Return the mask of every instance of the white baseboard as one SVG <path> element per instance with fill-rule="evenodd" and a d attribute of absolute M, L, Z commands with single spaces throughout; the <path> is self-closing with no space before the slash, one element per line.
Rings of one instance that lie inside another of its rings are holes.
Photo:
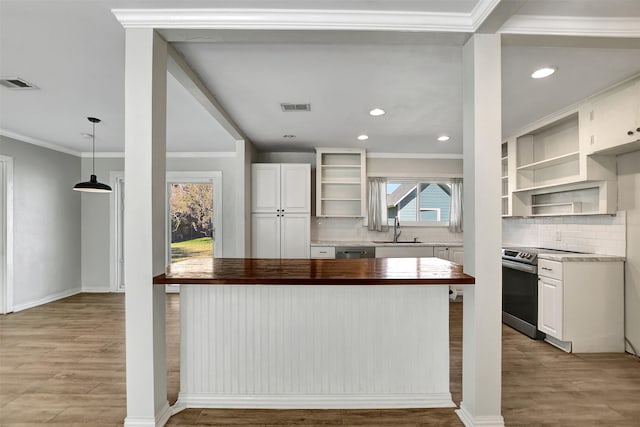
<path fill-rule="evenodd" d="M 82 288 L 81 292 L 84 293 L 111 293 L 112 291 L 110 287 L 105 287 L 103 288 Z"/>
<path fill-rule="evenodd" d="M 503 427 L 505 426 L 503 417 L 499 415 L 495 416 L 478 416 L 474 417 L 469 411 L 462 401 L 459 409 L 455 411 L 459 418 L 466 427 L 474 427 L 478 426 L 485 427 Z"/>
<path fill-rule="evenodd" d="M 79 288 L 71 289 L 55 293 L 34 301 L 26 302 L 28 303 L 16 304 L 15 303 L 13 312 L 17 312 L 38 306 L 61 299 L 74 295 L 81 293 L 83 291 Z"/>
<path fill-rule="evenodd" d="M 167 401 L 158 413 L 157 411 L 154 417 L 141 417 L 137 418 L 133 417 L 126 417 L 124 421 L 124 427 L 163 427 L 167 422 L 172 414 L 171 408 Z"/>
<path fill-rule="evenodd" d="M 186 408 L 272 409 L 351 409 L 432 408 L 455 407 L 450 393 L 427 394 L 359 395 L 235 395 L 219 395 L 204 393 L 194 393 L 188 394 L 180 393 L 177 401 L 173 408 L 173 413 L 177 413 Z"/>

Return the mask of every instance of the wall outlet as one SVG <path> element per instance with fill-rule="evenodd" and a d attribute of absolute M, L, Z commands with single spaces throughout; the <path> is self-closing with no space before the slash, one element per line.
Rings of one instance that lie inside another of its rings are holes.
<path fill-rule="evenodd" d="M 557 241 L 561 241 L 562 239 L 562 235 L 561 231 L 556 231 L 556 236 L 555 240 Z"/>

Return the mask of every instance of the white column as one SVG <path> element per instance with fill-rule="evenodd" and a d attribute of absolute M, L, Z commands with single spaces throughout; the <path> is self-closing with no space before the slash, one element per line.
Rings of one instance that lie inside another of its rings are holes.
<path fill-rule="evenodd" d="M 464 223 L 465 271 L 476 277 L 476 284 L 464 290 L 463 337 L 463 395 L 458 415 L 466 426 L 504 426 L 501 414 L 501 261 L 500 257 L 501 239 L 500 174 L 501 112 L 501 42 L 499 34 L 475 34 L 463 48 L 463 140 L 464 184 Z"/>
<path fill-rule="evenodd" d="M 126 29 L 125 85 L 125 173 L 126 185 L 125 200 L 124 239 L 126 303 L 126 367 L 127 413 L 124 426 L 150 426 L 163 425 L 170 415 L 167 397 L 165 334 L 165 300 L 163 287 L 152 285 L 152 277 L 164 271 L 165 232 L 166 128 L 166 83 L 167 43 L 153 29 Z"/>

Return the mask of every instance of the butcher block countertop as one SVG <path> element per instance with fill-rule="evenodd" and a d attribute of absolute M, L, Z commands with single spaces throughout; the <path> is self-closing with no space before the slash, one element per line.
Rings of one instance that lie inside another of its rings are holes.
<path fill-rule="evenodd" d="M 261 285 L 426 285 L 475 284 L 475 278 L 463 273 L 462 266 L 439 258 L 380 258 L 358 259 L 258 259 L 236 258 L 217 258 L 192 260 L 176 263 L 167 269 L 166 273 L 154 277 L 153 283 L 159 285 L 173 284 L 208 285 L 246 285 L 250 284 Z"/>

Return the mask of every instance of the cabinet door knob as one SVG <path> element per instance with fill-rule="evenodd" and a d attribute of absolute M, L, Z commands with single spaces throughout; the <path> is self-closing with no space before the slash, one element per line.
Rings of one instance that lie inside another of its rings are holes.
<path fill-rule="evenodd" d="M 636 128 L 636 131 L 639 132 L 640 132 L 640 127 Z"/>
<path fill-rule="evenodd" d="M 629 130 L 627 133 L 627 135 L 631 136 L 635 133 L 633 131 Z"/>

